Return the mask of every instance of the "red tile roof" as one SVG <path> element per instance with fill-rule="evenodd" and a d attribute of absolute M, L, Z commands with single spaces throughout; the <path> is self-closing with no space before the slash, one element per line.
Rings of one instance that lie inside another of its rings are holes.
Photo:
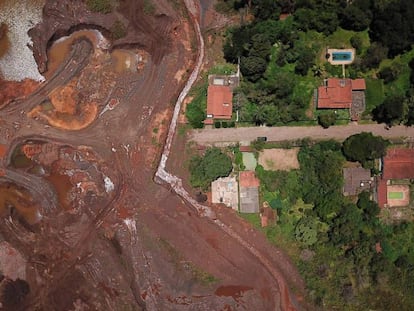
<path fill-rule="evenodd" d="M 352 101 L 352 90 L 365 90 L 365 79 L 358 79 L 354 80 L 348 79 L 331 78 L 327 80 L 327 81 L 325 86 L 320 86 L 318 89 L 318 102 L 317 104 L 318 108 L 343 109 L 347 109 L 351 107 Z"/>
<path fill-rule="evenodd" d="M 232 115 L 232 102 L 233 96 L 232 91 L 229 86 L 215 85 L 211 85 L 208 87 L 207 98 L 207 115 L 213 115 L 213 119 L 231 119 Z"/>
<path fill-rule="evenodd" d="M 239 181 L 240 187 L 252 188 L 259 187 L 260 183 L 260 182 L 256 176 L 254 171 L 241 171 L 239 174 Z"/>
<path fill-rule="evenodd" d="M 393 179 L 399 179 L 414 178 L 414 149 L 407 149 L 393 148 L 388 150 L 386 155 L 383 160 L 384 161 L 383 176 L 382 178 L 386 180 Z"/>
<path fill-rule="evenodd" d="M 240 152 L 252 152 L 252 148 L 249 146 L 240 146 L 239 149 Z"/>
<path fill-rule="evenodd" d="M 378 204 L 381 208 L 388 202 L 387 197 L 387 181 L 393 179 L 408 179 L 414 178 L 414 149 L 391 148 L 387 150 L 387 154 L 383 159 L 383 169 L 382 178 L 379 182 L 377 190 L 378 194 Z"/>
<path fill-rule="evenodd" d="M 366 84 L 364 79 L 354 79 L 356 80 L 351 80 L 352 90 L 365 90 L 366 88 Z"/>

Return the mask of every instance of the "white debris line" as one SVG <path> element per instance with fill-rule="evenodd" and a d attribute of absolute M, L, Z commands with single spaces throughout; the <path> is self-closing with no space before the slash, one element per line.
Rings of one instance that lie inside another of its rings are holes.
<path fill-rule="evenodd" d="M 215 217 L 215 214 L 211 208 L 202 205 L 192 198 L 182 185 L 182 180 L 178 177 L 173 175 L 166 171 L 166 164 L 169 155 L 172 142 L 176 128 L 179 114 L 183 100 L 187 95 L 191 87 L 195 81 L 200 71 L 204 56 L 204 43 L 200 28 L 196 19 L 193 15 L 194 23 L 198 37 L 199 43 L 199 51 L 197 63 L 190 77 L 178 98 L 175 107 L 166 142 L 159 165 L 157 169 L 155 181 L 162 181 L 168 183 L 176 193 L 180 196 L 195 208 L 196 208 L 200 216 L 204 216 L 213 219 L 214 223 L 230 236 L 236 240 L 254 256 L 260 261 L 265 268 L 272 276 L 278 285 L 280 290 L 282 303 L 280 305 L 289 305 L 290 299 L 286 300 L 286 292 L 290 298 L 290 293 L 289 289 L 286 285 L 284 277 L 276 267 L 256 249 L 228 226 Z M 192 14 L 194 14 L 194 7 L 191 0 L 184 0 L 188 11 Z"/>
<path fill-rule="evenodd" d="M 189 195 L 182 185 L 182 182 L 180 178 L 171 174 L 166 171 L 166 165 L 169 155 L 173 138 L 175 134 L 178 119 L 182 103 L 196 80 L 200 72 L 204 57 L 204 42 L 199 25 L 195 17 L 193 17 L 199 44 L 199 51 L 196 65 L 185 86 L 177 99 L 172 119 L 170 125 L 168 134 L 160 162 L 155 176 L 160 180 L 169 184 L 176 193 L 198 210 L 199 214 L 211 218 L 215 218 L 215 213 L 208 207 L 200 204 Z M 189 0 L 185 1 L 188 10 L 191 12 Z"/>
<path fill-rule="evenodd" d="M 133 242 L 134 243 L 136 242 L 137 232 L 137 227 L 136 220 L 128 218 L 123 220 L 126 226 L 127 227 Z"/>
<path fill-rule="evenodd" d="M 105 176 L 104 179 L 105 187 L 105 191 L 108 193 L 114 190 L 115 186 L 114 188 L 114 183 L 112 181 L 109 177 Z"/>

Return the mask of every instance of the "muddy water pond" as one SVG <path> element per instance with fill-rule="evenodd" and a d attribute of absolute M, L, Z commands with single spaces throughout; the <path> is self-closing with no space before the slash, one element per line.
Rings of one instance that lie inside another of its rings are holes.
<path fill-rule="evenodd" d="M 136 71 L 137 69 L 138 62 L 141 61 L 140 56 L 131 51 L 126 50 L 122 49 L 115 49 L 111 54 L 111 60 L 114 67 L 115 71 L 119 72 L 128 71 Z"/>
<path fill-rule="evenodd" d="M 215 295 L 220 296 L 232 297 L 237 298 L 241 297 L 245 291 L 251 290 L 253 289 L 252 287 L 237 285 L 229 285 L 225 286 L 221 286 L 216 289 L 215 294 Z"/>
<path fill-rule="evenodd" d="M 54 187 L 61 207 L 65 210 L 69 210 L 71 208 L 70 203 L 70 199 L 69 201 L 68 195 L 73 186 L 70 181 L 70 177 L 66 175 L 56 173 L 48 176 L 45 176 L 45 179 L 51 183 Z"/>
<path fill-rule="evenodd" d="M 47 62 L 48 69 L 44 76 L 47 78 L 51 77 L 58 67 L 62 63 L 69 53 L 72 45 L 74 41 L 83 37 L 88 39 L 92 42 L 94 46 L 98 46 L 107 44 L 106 41 L 100 32 L 96 30 L 82 30 L 74 32 L 68 36 L 62 37 L 54 42 L 51 46 L 48 51 L 48 64 Z"/>
<path fill-rule="evenodd" d="M 17 214 L 22 217 L 27 223 L 31 225 L 35 224 L 40 221 L 42 217 L 39 209 L 39 205 L 34 202 L 33 201 L 30 194 L 27 190 L 22 189 L 13 184 L 7 184 L 0 184 L 0 216 L 6 217 Z"/>
<path fill-rule="evenodd" d="M 0 24 L 5 23 L 7 27 L 5 38 L 0 43 L 0 72 L 5 79 L 18 81 L 29 78 L 39 81 L 44 80 L 43 76 L 39 72 L 31 50 L 28 46 L 33 44 L 27 32 L 42 20 L 42 9 L 46 0 L 0 0 Z"/>

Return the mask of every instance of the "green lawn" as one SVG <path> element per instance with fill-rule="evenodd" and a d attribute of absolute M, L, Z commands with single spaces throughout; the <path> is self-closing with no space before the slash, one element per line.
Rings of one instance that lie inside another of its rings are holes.
<path fill-rule="evenodd" d="M 388 198 L 391 199 L 403 199 L 404 197 L 403 192 L 388 192 Z"/>
<path fill-rule="evenodd" d="M 383 81 L 378 79 L 371 79 L 367 78 L 366 81 L 366 106 L 365 115 L 370 114 L 373 109 L 382 103 L 385 97 L 384 94 L 384 88 Z"/>

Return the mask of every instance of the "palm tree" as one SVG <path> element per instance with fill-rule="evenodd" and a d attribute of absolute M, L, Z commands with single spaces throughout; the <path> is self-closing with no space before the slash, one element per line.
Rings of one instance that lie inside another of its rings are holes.
<path fill-rule="evenodd" d="M 253 114 L 253 121 L 258 125 L 264 124 L 264 123 L 266 119 L 266 111 L 265 106 L 256 106 L 256 108 Z"/>

